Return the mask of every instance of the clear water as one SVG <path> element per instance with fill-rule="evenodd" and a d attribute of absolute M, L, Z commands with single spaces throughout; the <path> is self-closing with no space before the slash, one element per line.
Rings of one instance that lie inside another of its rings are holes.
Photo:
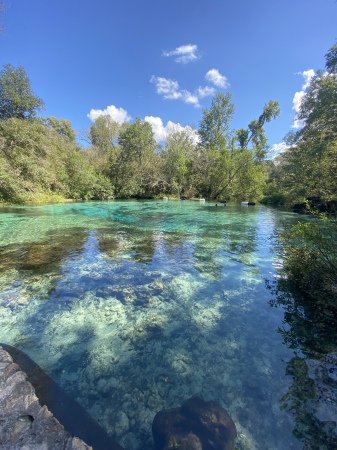
<path fill-rule="evenodd" d="M 283 221 L 297 220 L 294 215 L 256 206 L 203 204 L 198 202 L 118 201 L 6 208 L 0 210 L 0 341 L 16 346 L 26 352 L 74 398 L 127 450 L 152 449 L 151 426 L 154 415 L 163 408 L 176 407 L 193 395 L 219 402 L 231 415 L 238 428 L 238 448 L 243 449 L 302 449 L 303 445 L 292 433 L 295 425 L 292 411 L 282 408 L 282 399 L 292 387 L 293 376 L 286 374 L 287 365 L 296 350 L 288 348 L 278 330 L 282 325 L 284 310 L 269 306 L 272 294 L 266 287 L 265 279 L 272 280 L 281 264 L 272 237 Z"/>

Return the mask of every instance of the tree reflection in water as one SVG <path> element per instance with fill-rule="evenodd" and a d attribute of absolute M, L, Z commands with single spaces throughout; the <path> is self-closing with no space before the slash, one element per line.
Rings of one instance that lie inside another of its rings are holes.
<path fill-rule="evenodd" d="M 329 450 L 337 448 L 337 321 L 336 306 L 325 298 L 317 302 L 300 293 L 288 278 L 284 276 L 273 281 L 267 281 L 267 286 L 273 294 L 274 299 L 270 301 L 271 307 L 284 307 L 284 317 L 283 326 L 278 331 L 288 347 L 294 349 L 294 356 L 288 363 L 286 373 L 294 378 L 288 391 L 281 399 L 282 407 L 293 412 L 296 425 L 293 431 L 294 435 L 303 441 L 305 449 Z"/>

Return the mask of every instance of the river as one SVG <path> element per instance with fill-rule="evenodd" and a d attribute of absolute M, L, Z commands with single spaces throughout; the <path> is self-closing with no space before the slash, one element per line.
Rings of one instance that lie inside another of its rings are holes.
<path fill-rule="evenodd" d="M 260 205 L 222 204 L 162 200 L 158 201 L 124 201 L 69 203 L 59 205 L 7 207 L 0 209 L 0 341 L 18 347 L 36 361 L 68 394 L 74 398 L 125 448 L 131 450 L 152 449 L 151 426 L 154 415 L 163 408 L 176 407 L 193 395 L 218 402 L 233 418 L 238 430 L 238 448 L 253 450 L 303 449 L 306 442 L 316 442 L 319 418 L 323 424 L 327 421 L 317 414 L 313 390 L 306 396 L 297 395 L 298 386 L 319 383 L 313 374 L 318 362 L 304 357 L 302 349 L 286 337 L 297 331 L 287 318 L 286 307 L 278 302 L 275 286 L 279 280 L 282 259 L 276 235 L 284 224 L 304 220 L 293 213 L 275 210 Z"/>

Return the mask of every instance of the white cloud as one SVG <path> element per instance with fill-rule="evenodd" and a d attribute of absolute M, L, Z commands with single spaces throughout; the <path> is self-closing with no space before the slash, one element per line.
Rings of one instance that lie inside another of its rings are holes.
<path fill-rule="evenodd" d="M 199 141 L 199 137 L 197 131 L 192 128 L 193 127 L 187 126 L 183 127 L 180 123 L 175 123 L 171 121 L 167 122 L 166 126 L 164 126 L 162 119 L 159 117 L 150 116 L 146 116 L 144 120 L 151 124 L 154 133 L 155 141 L 160 142 L 165 141 L 170 134 L 181 131 L 186 131 L 190 135 L 193 140 L 195 144 Z"/>
<path fill-rule="evenodd" d="M 187 63 L 195 61 L 199 59 L 197 45 L 187 44 L 189 45 L 183 45 L 171 51 L 164 51 L 161 56 L 169 57 L 176 56 L 175 61 L 181 63 Z"/>
<path fill-rule="evenodd" d="M 183 90 L 182 93 L 183 97 L 183 101 L 188 104 L 191 104 L 196 107 L 200 107 L 198 96 L 193 94 L 186 90 Z"/>
<path fill-rule="evenodd" d="M 89 114 L 87 114 L 87 118 L 88 117 L 93 121 L 94 121 L 100 116 L 105 115 L 109 115 L 112 119 L 120 124 L 125 123 L 123 122 L 128 122 L 131 120 L 131 116 L 128 115 L 127 111 L 122 108 L 117 108 L 113 105 L 112 105 L 105 107 L 107 108 L 103 110 L 99 110 L 91 109 Z"/>
<path fill-rule="evenodd" d="M 268 153 L 268 156 L 272 158 L 274 158 L 285 152 L 289 147 L 285 142 L 281 142 L 281 143 L 274 144 L 270 149 Z"/>
<path fill-rule="evenodd" d="M 216 91 L 215 88 L 207 86 L 203 87 L 198 86 L 200 87 L 197 90 L 197 94 L 199 98 L 203 98 L 207 96 L 211 96 L 215 95 Z"/>
<path fill-rule="evenodd" d="M 150 82 L 154 83 L 156 87 L 156 92 L 164 97 L 164 99 L 175 100 L 179 99 L 187 104 L 191 104 L 196 107 L 200 107 L 199 99 L 203 98 L 207 96 L 211 96 L 215 94 L 215 88 L 207 86 L 203 87 L 199 87 L 194 93 L 184 89 L 180 89 L 179 83 L 177 81 L 161 77 L 151 76 Z"/>
<path fill-rule="evenodd" d="M 313 69 L 309 69 L 309 70 L 298 73 L 304 77 L 304 83 L 303 83 L 301 91 L 297 91 L 294 95 L 293 100 L 293 106 L 292 108 L 296 113 L 293 123 L 292 127 L 296 129 L 302 128 L 304 124 L 303 120 L 298 119 L 298 114 L 300 110 L 301 104 L 305 95 L 305 91 L 308 87 L 310 84 L 311 79 L 315 76 L 315 72 Z"/>
<path fill-rule="evenodd" d="M 156 92 L 160 95 L 163 95 L 165 99 L 177 99 L 182 97 L 182 94 L 179 89 L 179 86 L 178 82 L 173 80 L 161 77 L 158 77 L 152 76 L 150 80 L 151 82 L 155 84 L 156 88 Z"/>
<path fill-rule="evenodd" d="M 216 86 L 222 88 L 227 88 L 229 85 L 227 78 L 223 75 L 216 69 L 213 68 L 206 73 L 205 78 L 206 80 L 211 82 Z"/>

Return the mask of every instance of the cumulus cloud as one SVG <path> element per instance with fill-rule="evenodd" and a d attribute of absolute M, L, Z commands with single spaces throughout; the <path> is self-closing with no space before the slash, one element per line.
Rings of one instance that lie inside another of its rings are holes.
<path fill-rule="evenodd" d="M 313 69 L 309 69 L 309 70 L 298 73 L 299 75 L 303 76 L 304 80 L 300 91 L 295 92 L 293 99 L 293 104 L 292 109 L 296 112 L 295 116 L 293 120 L 292 128 L 297 129 L 302 128 L 305 124 L 304 120 L 301 120 L 297 117 L 300 110 L 301 104 L 306 94 L 306 90 L 309 86 L 312 79 L 315 75 L 315 71 Z M 268 153 L 270 158 L 275 158 L 286 151 L 286 150 L 290 148 L 285 142 L 281 142 L 273 145 L 270 149 Z"/>
<path fill-rule="evenodd" d="M 208 81 L 212 83 L 216 86 L 220 88 L 227 88 L 229 85 L 227 78 L 223 75 L 216 69 L 213 68 L 206 73 L 205 78 Z"/>
<path fill-rule="evenodd" d="M 156 92 L 160 95 L 163 95 L 165 99 L 177 99 L 182 97 L 182 93 L 180 92 L 180 88 L 178 82 L 173 80 L 162 77 L 160 77 L 152 76 L 150 80 L 151 82 L 155 84 L 156 88 Z"/>
<path fill-rule="evenodd" d="M 285 152 L 289 147 L 285 142 L 281 142 L 281 143 L 274 144 L 270 149 L 268 153 L 269 155 L 269 157 L 274 158 Z"/>
<path fill-rule="evenodd" d="M 296 129 L 302 128 L 304 124 L 303 120 L 298 119 L 298 114 L 300 110 L 301 104 L 305 95 L 305 91 L 308 87 L 310 84 L 311 79 L 315 76 L 315 72 L 313 69 L 309 69 L 309 70 L 298 73 L 303 76 L 304 80 L 304 82 L 300 91 L 298 91 L 294 94 L 293 101 L 293 105 L 292 109 L 294 110 L 296 114 L 293 123 L 292 127 Z"/>
<path fill-rule="evenodd" d="M 200 87 L 197 90 L 197 94 L 199 98 L 203 98 L 207 96 L 211 96 L 215 95 L 216 91 L 215 88 L 207 86 L 203 87 L 198 86 Z"/>
<path fill-rule="evenodd" d="M 150 80 L 156 87 L 156 92 L 164 97 L 164 99 L 175 100 L 179 99 L 187 104 L 191 104 L 196 107 L 200 107 L 199 99 L 203 98 L 207 96 L 211 96 L 215 94 L 215 88 L 207 86 L 203 87 L 199 87 L 196 91 L 192 93 L 185 89 L 181 89 L 177 81 L 161 77 L 152 76 Z"/>
<path fill-rule="evenodd" d="M 175 61 L 179 63 L 184 63 L 184 64 L 198 60 L 199 58 L 197 45 L 187 44 L 189 45 L 183 45 L 171 51 L 164 51 L 161 56 L 168 57 L 175 57 Z"/>
<path fill-rule="evenodd" d="M 165 141 L 169 135 L 175 132 L 183 131 L 183 130 L 187 132 L 193 140 L 194 143 L 197 144 L 199 140 L 198 132 L 191 127 L 187 126 L 183 127 L 180 123 L 175 123 L 171 121 L 167 122 L 166 126 L 164 126 L 162 119 L 159 117 L 150 116 L 146 116 L 144 120 L 151 124 L 154 133 L 155 141 L 160 142 Z"/>
<path fill-rule="evenodd" d="M 182 93 L 184 103 L 191 104 L 196 107 L 200 107 L 199 100 L 197 95 L 193 94 L 186 90 L 183 90 Z"/>
<path fill-rule="evenodd" d="M 88 115 L 86 116 L 88 117 L 93 121 L 94 121 L 100 116 L 105 115 L 109 115 L 112 119 L 113 120 L 120 124 L 125 123 L 123 122 L 128 122 L 131 120 L 131 116 L 128 115 L 127 111 L 122 108 L 117 108 L 113 105 L 112 105 L 105 107 L 107 108 L 103 110 L 95 109 L 91 109 Z"/>

